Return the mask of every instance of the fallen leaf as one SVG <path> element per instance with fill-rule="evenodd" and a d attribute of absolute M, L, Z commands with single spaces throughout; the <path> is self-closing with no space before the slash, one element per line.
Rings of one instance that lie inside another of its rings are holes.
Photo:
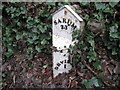
<path fill-rule="evenodd" d="M 66 79 L 64 79 L 62 83 L 62 87 L 65 88 L 67 88 L 68 80 Z"/>
<path fill-rule="evenodd" d="M 8 67 L 7 65 L 9 72 L 11 69 L 11 65 L 10 65 Z"/>
<path fill-rule="evenodd" d="M 13 77 L 13 82 L 15 85 L 16 78 L 15 74 Z"/>
<path fill-rule="evenodd" d="M 73 88 L 73 87 L 77 87 L 78 82 L 76 80 L 72 80 L 71 83 L 70 87 Z"/>
<path fill-rule="evenodd" d="M 47 64 L 43 66 L 43 68 L 47 68 L 48 66 L 48 64 Z"/>
<path fill-rule="evenodd" d="M 84 76 L 84 73 L 82 73 L 78 71 L 77 70 L 78 75 L 82 77 Z"/>

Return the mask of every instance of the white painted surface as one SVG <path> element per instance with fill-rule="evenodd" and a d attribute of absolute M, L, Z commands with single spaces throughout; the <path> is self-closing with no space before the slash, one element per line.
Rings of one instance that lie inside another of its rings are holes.
<path fill-rule="evenodd" d="M 55 78 L 59 73 L 63 73 L 64 72 L 68 73 L 69 71 L 72 67 L 69 62 L 68 55 L 69 57 L 69 53 L 67 53 L 67 49 L 66 48 L 68 48 L 70 47 L 68 46 L 72 44 L 73 46 L 72 38 L 72 34 L 73 30 L 81 29 L 80 28 L 80 24 L 82 20 L 83 22 L 82 18 L 81 18 L 67 5 L 65 5 L 53 14 L 52 23 L 53 33 L 52 38 L 53 46 L 57 47 L 57 50 L 61 50 L 64 52 L 56 51 L 58 52 L 53 52 L 53 74 Z M 65 45 L 67 47 L 65 48 Z"/>

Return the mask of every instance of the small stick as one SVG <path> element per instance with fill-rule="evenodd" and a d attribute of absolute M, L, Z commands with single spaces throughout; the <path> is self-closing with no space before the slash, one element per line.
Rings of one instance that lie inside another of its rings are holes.
<path fill-rule="evenodd" d="M 81 60 L 82 63 L 91 71 L 94 75 L 98 77 L 96 72 L 92 70 L 92 68 L 88 65 L 87 64 L 85 60 Z M 109 86 L 109 84 L 104 81 L 102 82 L 107 86 Z"/>

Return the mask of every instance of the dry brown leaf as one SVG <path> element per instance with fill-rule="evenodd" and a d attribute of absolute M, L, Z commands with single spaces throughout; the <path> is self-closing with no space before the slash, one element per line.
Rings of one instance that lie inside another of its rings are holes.
<path fill-rule="evenodd" d="M 73 88 L 73 87 L 77 87 L 78 82 L 76 80 L 72 80 L 71 83 L 70 87 Z"/>
<path fill-rule="evenodd" d="M 16 76 L 14 74 L 13 78 L 13 82 L 15 85 L 16 80 Z"/>
<path fill-rule="evenodd" d="M 8 67 L 7 65 L 9 72 L 11 69 L 11 65 L 10 65 Z"/>
<path fill-rule="evenodd" d="M 82 77 L 84 76 L 84 73 L 82 73 L 78 71 L 77 70 L 78 75 Z"/>

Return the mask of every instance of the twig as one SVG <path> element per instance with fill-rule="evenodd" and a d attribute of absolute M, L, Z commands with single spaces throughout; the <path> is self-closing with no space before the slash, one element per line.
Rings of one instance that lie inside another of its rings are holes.
<path fill-rule="evenodd" d="M 88 65 L 87 64 L 85 60 L 81 60 L 81 61 L 91 72 L 95 75 L 97 75 L 97 73 L 93 71 L 91 67 Z"/>
<path fill-rule="evenodd" d="M 94 75 L 98 77 L 97 73 L 88 65 L 87 64 L 85 60 L 81 60 L 82 63 L 91 71 Z M 103 81 L 104 84 L 109 87 L 109 84 L 107 82 Z"/>

